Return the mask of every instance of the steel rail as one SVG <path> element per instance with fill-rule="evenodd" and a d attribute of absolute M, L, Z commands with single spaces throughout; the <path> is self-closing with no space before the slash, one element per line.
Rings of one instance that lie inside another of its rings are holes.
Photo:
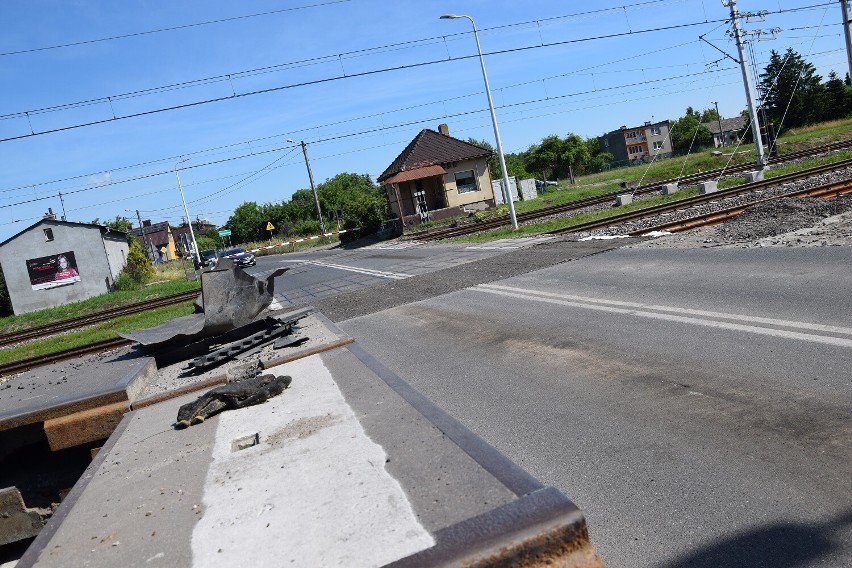
<path fill-rule="evenodd" d="M 829 198 L 852 193 L 852 180 L 844 180 L 822 186 L 800 190 L 777 196 L 761 199 L 754 202 L 700 215 L 686 219 L 661 224 L 629 233 L 630 236 L 642 236 L 650 232 L 658 231 L 679 232 L 699 227 L 719 224 L 737 216 L 750 207 L 756 204 L 768 202 L 783 198 L 812 197 Z"/>
<path fill-rule="evenodd" d="M 79 357 L 84 355 L 100 353 L 133 344 L 133 341 L 119 337 L 115 337 L 85 345 L 48 354 L 25 359 L 2 365 L 0 365 L 0 376 L 5 376 L 23 372 L 38 367 Z"/>
<path fill-rule="evenodd" d="M 619 195 L 629 192 L 640 195 L 660 191 L 662 186 L 671 183 L 677 183 L 681 186 L 692 185 L 722 175 L 731 175 L 755 169 L 753 163 L 746 163 L 717 169 L 642 185 L 634 189 L 623 189 L 593 197 L 524 213 L 516 215 L 518 222 L 526 222 L 557 214 L 610 202 Z M 462 226 L 436 230 L 420 235 L 412 235 L 412 237 L 422 241 L 440 240 L 479 232 L 504 226 L 508 223 L 508 215 L 502 215 L 489 220 L 467 224 Z M 779 157 L 773 164 L 780 164 L 833 151 L 852 148 L 852 140 L 831 143 L 807 150 L 789 153 Z"/>
<path fill-rule="evenodd" d="M 741 185 L 707 194 L 695 196 L 664 204 L 644 208 L 634 211 L 557 229 L 543 234 L 557 235 L 600 228 L 690 207 L 742 194 L 760 191 L 775 186 L 802 180 L 817 175 L 852 166 L 852 159 L 779 176 L 768 180 Z"/>
<path fill-rule="evenodd" d="M 111 309 L 74 319 L 39 326 L 12 333 L 0 334 L 0 346 L 12 344 L 36 338 L 43 337 L 112 319 L 116 317 L 142 312 L 150 309 L 182 303 L 193 299 L 200 294 L 200 290 L 179 293 L 147 301 Z"/>

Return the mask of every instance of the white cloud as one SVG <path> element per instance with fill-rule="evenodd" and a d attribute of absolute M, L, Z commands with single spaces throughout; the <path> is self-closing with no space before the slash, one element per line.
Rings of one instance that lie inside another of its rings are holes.
<path fill-rule="evenodd" d="M 108 184 L 112 182 L 112 173 L 108 171 L 102 173 L 89 176 L 89 183 L 92 185 L 99 186 Z"/>

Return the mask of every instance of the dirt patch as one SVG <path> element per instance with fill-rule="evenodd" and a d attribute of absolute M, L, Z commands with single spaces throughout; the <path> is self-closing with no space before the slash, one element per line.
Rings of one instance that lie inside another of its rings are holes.
<path fill-rule="evenodd" d="M 272 434 L 267 439 L 267 443 L 271 446 L 277 446 L 286 440 L 293 439 L 303 439 L 311 436 L 319 431 L 332 425 L 339 421 L 340 416 L 333 414 L 327 414 L 325 415 L 301 418 L 290 423 L 288 425 Z"/>

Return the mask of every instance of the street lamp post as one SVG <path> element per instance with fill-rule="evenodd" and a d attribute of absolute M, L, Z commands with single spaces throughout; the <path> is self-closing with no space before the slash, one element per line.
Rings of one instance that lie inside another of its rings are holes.
<path fill-rule="evenodd" d="M 325 235 L 326 229 L 316 189 L 308 156 L 306 144 L 303 140 L 300 143 L 303 153 L 309 177 L 310 186 L 314 196 L 316 209 L 322 234 Z M 293 143 L 293 139 L 287 139 L 287 141 Z"/>
<path fill-rule="evenodd" d="M 192 226 L 181 182 L 179 174 L 179 165 L 189 160 L 191 158 L 184 158 L 175 164 L 173 169 L 176 175 L 185 214 L 191 237 L 193 250 L 197 265 L 200 266 L 201 262 L 200 255 Z"/>
<path fill-rule="evenodd" d="M 472 25 L 482 71 L 483 78 L 495 136 L 500 165 L 502 172 L 502 182 L 505 200 L 507 204 L 512 227 L 513 230 L 518 230 L 518 225 L 514 205 L 511 196 L 507 171 L 495 112 L 483 56 L 478 36 L 478 32 L 473 18 L 467 15 L 462 15 L 449 14 L 440 16 L 440 19 L 455 19 L 466 18 L 470 21 Z"/>

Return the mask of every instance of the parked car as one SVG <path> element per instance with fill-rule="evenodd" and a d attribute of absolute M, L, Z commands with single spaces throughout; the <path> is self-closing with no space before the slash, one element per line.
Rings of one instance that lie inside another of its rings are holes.
<path fill-rule="evenodd" d="M 226 257 L 231 259 L 236 266 L 243 268 L 256 265 L 255 256 L 244 249 L 240 248 L 235 248 L 222 251 L 219 252 L 218 256 L 222 258 Z"/>
<path fill-rule="evenodd" d="M 208 250 L 203 250 L 199 253 L 201 265 L 205 267 L 215 267 L 216 263 L 218 259 L 217 251 L 214 249 L 206 249 Z"/>

